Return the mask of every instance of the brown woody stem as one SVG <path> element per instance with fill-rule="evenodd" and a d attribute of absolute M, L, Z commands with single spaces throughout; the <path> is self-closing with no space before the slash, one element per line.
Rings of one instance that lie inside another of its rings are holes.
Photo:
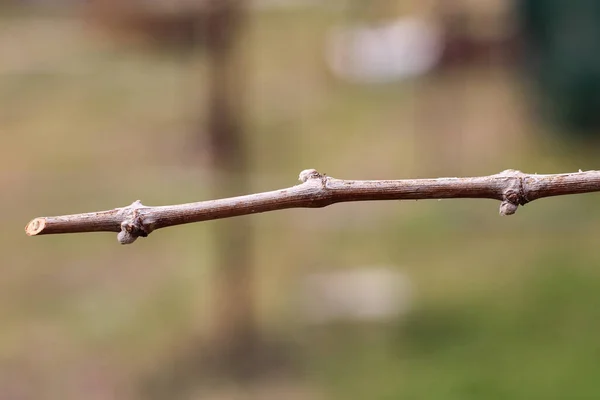
<path fill-rule="evenodd" d="M 553 196 L 584 193 L 600 191 L 600 171 L 593 171 L 548 175 L 527 174 L 514 170 L 507 170 L 495 175 L 480 177 L 392 180 L 340 180 L 320 174 L 313 169 L 300 172 L 301 184 L 284 189 L 229 198 L 177 205 L 149 207 L 138 201 L 126 207 L 105 211 L 33 219 L 25 228 L 27 235 L 32 236 L 48 234 L 106 231 L 119 232 L 118 239 L 121 244 L 132 243 L 138 237 L 144 237 L 157 229 L 183 224 L 292 208 L 318 208 L 341 202 L 381 200 L 403 200 L 465 198 L 487 198 L 501 201 L 500 215 L 513 215 L 519 206 L 540 198 Z"/>

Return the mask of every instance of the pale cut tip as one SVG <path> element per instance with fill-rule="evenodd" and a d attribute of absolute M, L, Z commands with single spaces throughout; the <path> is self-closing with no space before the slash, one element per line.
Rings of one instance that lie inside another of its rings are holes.
<path fill-rule="evenodd" d="M 35 218 L 28 223 L 25 228 L 25 231 L 28 236 L 34 236 L 38 234 L 44 230 L 46 223 L 46 222 L 45 218 Z"/>

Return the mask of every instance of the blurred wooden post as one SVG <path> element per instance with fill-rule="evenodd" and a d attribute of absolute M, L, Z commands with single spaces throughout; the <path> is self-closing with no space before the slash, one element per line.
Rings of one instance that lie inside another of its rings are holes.
<path fill-rule="evenodd" d="M 106 31 L 122 40 L 131 37 L 144 40 L 161 48 L 179 48 L 191 53 L 196 47 L 205 52 L 208 64 L 207 87 L 200 87 L 195 90 L 207 91 L 208 105 L 206 110 L 198 110 L 197 115 L 205 116 L 189 147 L 195 149 L 194 156 L 211 171 L 212 198 L 221 198 L 250 192 L 247 175 L 248 166 L 244 131 L 244 79 L 246 75 L 241 42 L 247 15 L 247 2 L 243 0 L 186 0 L 158 2 L 149 0 L 139 0 L 133 3 L 119 0 L 89 0 L 87 19 L 105 27 Z M 253 370 L 254 348 L 257 339 L 253 290 L 252 245 L 251 226 L 246 218 L 215 222 L 212 249 L 216 258 L 212 313 L 215 317 L 209 343 L 187 353 L 196 358 L 209 357 L 211 370 L 221 373 L 238 375 Z"/>
<path fill-rule="evenodd" d="M 208 121 L 206 129 L 202 129 L 199 136 L 201 148 L 213 176 L 213 198 L 220 198 L 248 192 L 248 158 L 243 128 L 244 124 L 244 78 L 247 73 L 244 69 L 243 56 L 244 50 L 240 44 L 246 17 L 245 2 L 238 0 L 222 0 L 212 4 L 208 9 L 202 34 L 208 58 Z M 252 362 L 257 331 L 255 324 L 255 299 L 253 295 L 252 234 L 249 219 L 242 218 L 238 220 L 220 221 L 216 223 L 213 237 L 216 262 L 213 311 L 215 318 L 209 345 L 216 362 L 221 362 L 227 373 L 246 374 L 253 370 Z"/>

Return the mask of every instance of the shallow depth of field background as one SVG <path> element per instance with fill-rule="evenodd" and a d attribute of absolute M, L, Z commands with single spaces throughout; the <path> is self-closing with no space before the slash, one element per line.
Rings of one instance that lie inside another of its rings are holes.
<path fill-rule="evenodd" d="M 160 2 L 141 2 L 125 22 L 114 23 L 118 1 L 15 1 L 4 2 L 0 9 L 0 208 L 2 215 L 0 268 L 0 398 L 5 399 L 462 399 L 587 399 L 600 398 L 600 255 L 599 251 L 600 199 L 596 194 L 545 199 L 520 208 L 514 217 L 499 217 L 498 203 L 490 200 L 398 201 L 340 204 L 321 209 L 290 210 L 164 229 L 127 247 L 118 245 L 115 234 L 105 233 L 26 237 L 22 228 L 31 218 L 123 207 L 138 199 L 148 206 L 210 200 L 218 190 L 202 144 L 208 120 L 210 61 L 198 25 L 190 37 L 166 38 L 187 20 L 169 1 L 154 22 L 130 27 Z M 248 163 L 244 171 L 246 186 L 234 195 L 293 186 L 300 171 L 309 167 L 340 179 L 388 179 L 495 174 L 509 167 L 536 174 L 598 169 L 595 111 L 598 37 L 591 24 L 596 12 L 580 1 L 545 8 L 559 11 L 536 14 L 539 20 L 571 16 L 532 45 L 518 27 L 526 8 L 540 7 L 537 1 L 413 1 L 328 1 L 257 1 L 247 4 L 235 58 Z M 215 244 L 215 232 L 242 228 L 249 239 L 240 267 L 229 265 L 229 279 L 223 283 L 218 251 L 236 254 L 239 239 Z M 157 29 L 158 21 L 176 21 L 171 28 Z M 563 38 L 562 53 L 550 49 Z M 556 99 L 554 106 L 539 99 Z"/>

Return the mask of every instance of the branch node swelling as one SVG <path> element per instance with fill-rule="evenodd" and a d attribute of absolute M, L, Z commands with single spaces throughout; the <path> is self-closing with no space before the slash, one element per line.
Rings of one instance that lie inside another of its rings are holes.
<path fill-rule="evenodd" d="M 508 178 L 508 182 L 502 194 L 503 199 L 501 203 L 499 211 L 501 215 L 513 215 L 517 210 L 519 205 L 526 205 L 529 201 L 527 197 L 526 190 L 524 183 L 524 179 L 527 175 L 517 170 L 508 169 L 497 175 Z"/>
<path fill-rule="evenodd" d="M 130 206 L 119 209 L 127 216 L 120 224 L 121 230 L 117 235 L 117 239 L 120 244 L 131 244 L 139 237 L 147 237 L 151 230 L 149 227 L 145 226 L 141 213 L 139 211 L 143 208 L 147 208 L 142 204 L 140 200 L 135 200 Z"/>
<path fill-rule="evenodd" d="M 318 179 L 322 180 L 324 176 L 314 169 L 307 169 L 302 171 L 301 171 L 299 175 L 299 182 L 300 180 L 303 184 L 304 183 L 311 179 Z"/>

